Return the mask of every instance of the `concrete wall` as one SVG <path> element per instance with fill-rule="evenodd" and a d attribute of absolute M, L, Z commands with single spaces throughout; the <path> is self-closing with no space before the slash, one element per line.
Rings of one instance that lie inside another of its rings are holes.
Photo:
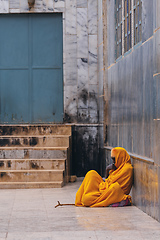
<path fill-rule="evenodd" d="M 159 14 L 160 8 L 160 4 L 159 0 L 149 1 L 151 0 L 142 0 L 142 42 L 136 46 L 133 47 L 131 51 L 117 61 L 115 61 L 115 53 L 114 10 L 114 1 L 102 1 L 105 6 L 107 3 L 107 38 L 107 55 L 105 77 L 105 82 L 107 86 L 105 94 L 107 108 L 105 105 L 105 127 L 107 128 L 106 137 L 106 145 L 113 147 L 118 146 L 122 146 L 123 147 L 132 154 L 139 155 L 136 157 L 132 158 L 134 169 L 134 184 L 132 192 L 133 201 L 137 206 L 150 215 L 160 221 L 160 149 L 159 145 L 160 141 L 160 96 L 159 92 L 160 82 L 160 50 L 159 46 L 160 40 L 160 18 Z"/>
<path fill-rule="evenodd" d="M 96 170 L 101 171 L 100 168 L 96 167 L 102 153 L 103 143 L 103 124 L 103 76 L 102 72 L 103 64 L 103 54 L 102 35 L 103 26 L 102 21 L 102 6 L 101 1 L 97 0 L 35 0 L 35 4 L 33 8 L 29 8 L 28 4 L 28 0 L 0 0 L 0 13 L 10 14 L 11 13 L 48 13 L 63 12 L 63 62 L 64 84 L 64 123 L 70 123 L 74 125 L 73 129 L 74 147 L 73 172 L 79 175 L 83 175 L 94 166 Z M 76 168 L 74 166 L 80 166 L 80 171 L 77 172 Z M 96 151 L 98 154 L 96 160 L 94 154 Z M 82 149 L 83 144 L 89 148 Z M 79 155 L 80 151 L 86 154 Z M 84 134 L 90 136 L 88 137 L 83 137 Z M 82 143 L 79 147 L 79 140 Z M 95 131 L 97 133 L 95 139 Z M 77 131 L 79 133 L 77 138 Z"/>

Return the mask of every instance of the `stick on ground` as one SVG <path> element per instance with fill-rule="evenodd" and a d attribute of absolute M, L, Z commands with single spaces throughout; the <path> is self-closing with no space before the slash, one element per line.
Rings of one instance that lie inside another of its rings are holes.
<path fill-rule="evenodd" d="M 72 206 L 70 205 L 75 206 L 75 204 L 62 204 L 58 201 L 57 203 L 59 204 L 55 205 L 55 209 L 56 208 L 59 206 L 64 206 L 68 205 Z"/>

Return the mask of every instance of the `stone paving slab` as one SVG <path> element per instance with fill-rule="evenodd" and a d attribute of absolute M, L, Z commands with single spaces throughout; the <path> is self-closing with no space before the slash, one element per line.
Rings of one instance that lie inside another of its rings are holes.
<path fill-rule="evenodd" d="M 50 189 L 14 189 L 8 190 L 0 189 L 0 240 L 57 240 L 59 239 L 64 240 L 68 239 L 73 240 L 106 240 L 104 239 L 111 240 L 129 240 L 160 240 L 160 223 L 144 213 L 134 206 L 121 208 L 89 208 L 69 206 L 54 208 L 58 200 L 62 203 L 74 203 L 76 193 L 82 181 L 77 182 L 68 184 L 62 188 Z"/>

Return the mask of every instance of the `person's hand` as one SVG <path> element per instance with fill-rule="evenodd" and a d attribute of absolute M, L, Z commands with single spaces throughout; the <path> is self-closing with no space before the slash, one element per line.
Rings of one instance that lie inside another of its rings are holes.
<path fill-rule="evenodd" d="M 113 165 L 112 167 L 112 165 L 114 164 L 111 164 L 107 166 L 106 169 L 106 179 L 109 175 L 109 171 L 112 170 Z"/>
<path fill-rule="evenodd" d="M 109 175 L 109 171 L 112 170 L 116 170 L 116 166 L 113 164 L 115 163 L 108 165 L 106 168 L 106 179 Z"/>

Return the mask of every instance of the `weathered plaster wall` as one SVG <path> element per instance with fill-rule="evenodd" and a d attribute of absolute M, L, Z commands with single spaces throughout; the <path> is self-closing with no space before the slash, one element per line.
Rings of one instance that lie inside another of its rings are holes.
<path fill-rule="evenodd" d="M 160 193 L 160 150 L 159 145 L 160 133 L 159 129 L 160 129 L 159 87 L 160 81 L 160 52 L 159 48 L 160 38 L 160 23 L 159 18 L 160 4 L 159 0 L 152 1 L 148 0 L 142 0 L 142 42 L 136 46 L 132 48 L 132 50 L 116 62 L 114 44 L 115 40 L 114 23 L 114 1 L 104 1 L 107 5 L 107 63 L 108 61 L 105 73 L 105 82 L 107 82 L 107 89 L 105 98 L 107 99 L 106 106 L 107 109 L 106 124 L 108 131 L 106 135 L 106 144 L 112 147 L 119 146 L 123 147 L 132 154 L 137 154 L 141 157 L 132 159 L 134 170 L 134 176 L 135 176 L 133 189 L 132 191 L 133 201 L 137 206 L 150 215 L 160 221 L 160 203 L 159 199 Z M 144 161 L 144 156 L 152 161 Z"/>
<path fill-rule="evenodd" d="M 86 171 L 91 169 L 94 164 L 98 166 L 96 162 L 100 160 L 103 155 L 101 148 L 103 148 L 103 86 L 103 47 L 102 32 L 103 28 L 102 19 L 102 6 L 101 1 L 97 0 L 35 0 L 35 4 L 33 8 L 28 8 L 28 0 L 0 0 L 0 13 L 33 13 L 62 12 L 63 14 L 63 63 L 64 85 L 64 122 L 66 123 L 77 124 L 73 127 L 74 143 L 74 158 L 75 164 L 81 165 L 81 172 L 78 174 L 83 176 Z M 85 151 L 85 155 L 79 155 L 79 151 Z M 92 137 L 96 131 L 97 133 L 97 138 Z M 83 137 L 83 134 L 88 134 L 89 138 Z M 93 157 L 95 152 L 98 153 L 97 158 Z M 82 148 L 83 144 L 89 147 L 84 149 Z M 82 141 L 81 150 L 78 142 Z M 76 173 L 76 168 L 72 170 Z M 99 171 L 99 167 L 94 169 Z M 80 134 L 76 137 L 79 130 Z M 96 144 L 92 144 L 94 140 Z M 99 126 L 101 123 L 101 129 Z M 101 157 L 99 159 L 99 153 Z"/>

